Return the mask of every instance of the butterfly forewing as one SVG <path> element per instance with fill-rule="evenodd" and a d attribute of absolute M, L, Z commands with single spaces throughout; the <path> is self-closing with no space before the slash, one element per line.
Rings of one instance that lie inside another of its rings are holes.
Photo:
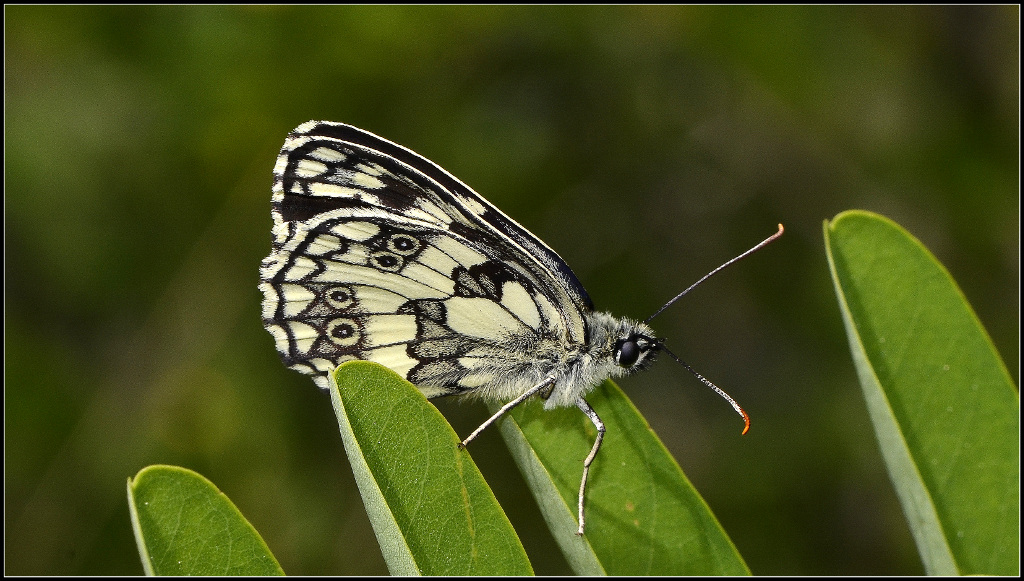
<path fill-rule="evenodd" d="M 492 231 L 500 236 L 501 245 L 521 250 L 520 260 L 531 267 L 536 267 L 541 278 L 562 287 L 572 305 L 593 309 L 589 296 L 569 267 L 552 249 L 440 166 L 408 149 L 353 126 L 333 122 L 311 121 L 302 125 L 291 133 L 282 150 L 275 173 L 283 192 L 302 193 L 301 183 L 311 177 L 310 183 L 317 187 L 328 181 L 349 189 L 342 196 L 359 195 L 352 191 L 370 189 L 378 196 L 384 210 L 409 215 L 419 208 L 427 211 L 439 220 L 439 224 L 462 230 L 463 225 L 470 227 L 461 233 L 472 238 L 474 231 Z M 301 165 L 311 163 L 313 171 L 319 169 L 318 163 L 335 164 L 336 171 L 302 175 Z M 352 159 L 338 159 L 349 155 Z"/>

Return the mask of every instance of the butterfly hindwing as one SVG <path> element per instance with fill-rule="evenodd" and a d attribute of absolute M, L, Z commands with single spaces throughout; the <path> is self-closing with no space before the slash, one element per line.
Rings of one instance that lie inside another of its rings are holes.
<path fill-rule="evenodd" d="M 261 269 L 265 324 L 274 336 L 283 359 L 290 367 L 313 375 L 326 388 L 325 374 L 343 361 L 358 359 L 374 360 L 404 375 L 429 395 L 466 392 L 508 376 L 524 363 L 509 353 L 528 355 L 545 342 L 563 344 L 573 334 L 580 335 L 579 307 L 565 310 L 566 295 L 548 280 L 537 281 L 546 272 L 538 261 L 530 261 L 497 230 L 469 219 L 472 207 L 452 207 L 454 198 L 437 195 L 438 183 L 387 156 L 378 157 L 353 145 L 291 137 L 277 163 L 274 199 L 274 250 Z M 536 373 L 524 375 L 522 381 L 535 381 Z"/>

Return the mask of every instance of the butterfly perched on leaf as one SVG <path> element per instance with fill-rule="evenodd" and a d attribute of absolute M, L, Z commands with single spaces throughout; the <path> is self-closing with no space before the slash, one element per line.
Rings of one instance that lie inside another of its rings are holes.
<path fill-rule="evenodd" d="M 320 388 L 329 389 L 329 374 L 343 362 L 357 359 L 378 362 L 403 376 L 428 397 L 463 394 L 508 404 L 463 441 L 464 445 L 522 400 L 539 393 L 548 408 L 577 406 L 599 430 L 585 463 L 579 498 L 579 535 L 585 530 L 583 504 L 587 474 L 604 436 L 605 426 L 583 397 L 601 381 L 643 369 L 664 347 L 648 324 L 595 311 L 586 291 L 566 263 L 548 246 L 441 167 L 414 152 L 354 126 L 324 121 L 309 121 L 289 133 L 275 166 L 272 194 L 273 240 L 271 253 L 261 264 L 262 317 L 286 366 L 311 376 Z"/>

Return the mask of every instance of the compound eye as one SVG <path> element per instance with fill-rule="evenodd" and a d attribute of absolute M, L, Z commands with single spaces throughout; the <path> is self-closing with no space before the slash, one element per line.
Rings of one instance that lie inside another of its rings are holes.
<path fill-rule="evenodd" d="M 620 366 L 625 367 L 629 367 L 636 363 L 640 354 L 640 348 L 635 339 L 630 338 L 621 341 L 617 344 L 615 353 L 616 363 Z"/>

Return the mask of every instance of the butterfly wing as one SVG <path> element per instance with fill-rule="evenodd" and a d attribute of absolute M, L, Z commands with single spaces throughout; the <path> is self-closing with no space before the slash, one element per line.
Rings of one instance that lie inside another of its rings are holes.
<path fill-rule="evenodd" d="M 587 340 L 584 313 L 592 310 L 588 296 L 567 265 L 547 246 L 439 166 L 402 147 L 349 125 L 312 121 L 291 132 L 276 163 L 272 203 L 274 241 L 272 253 L 262 264 L 263 317 L 287 366 L 311 374 L 320 386 L 327 387 L 326 374 L 344 360 L 363 359 L 380 362 L 408 378 L 429 396 L 476 391 L 503 397 L 541 379 Z"/>

